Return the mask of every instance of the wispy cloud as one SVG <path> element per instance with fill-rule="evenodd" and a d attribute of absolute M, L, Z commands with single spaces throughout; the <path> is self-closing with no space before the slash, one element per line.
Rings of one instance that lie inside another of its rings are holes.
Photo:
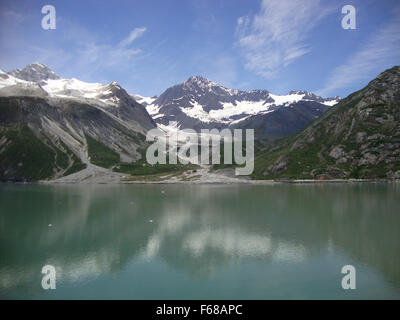
<path fill-rule="evenodd" d="M 94 69 L 106 67 L 113 67 L 124 66 L 140 53 L 142 53 L 141 49 L 131 47 L 132 42 L 143 35 L 147 29 L 146 27 L 140 27 L 132 30 L 127 37 L 122 40 L 116 45 L 101 42 L 95 37 L 87 33 L 82 39 L 79 39 L 80 45 L 76 53 L 76 54 L 79 59 L 79 64 L 86 68 L 91 66 Z"/>
<path fill-rule="evenodd" d="M 368 40 L 364 45 L 343 64 L 336 68 L 329 77 L 326 86 L 322 89 L 318 91 L 318 95 L 326 95 L 334 93 L 337 89 L 344 88 L 360 81 L 368 81 L 379 73 L 395 64 L 400 64 L 400 10 L 397 10 L 397 16 L 373 35 Z"/>
<path fill-rule="evenodd" d="M 140 49 L 129 48 L 118 46 L 117 47 L 107 44 L 100 44 L 92 42 L 93 43 L 88 43 L 81 49 L 77 51 L 77 55 L 79 60 L 81 64 L 88 67 L 91 66 L 98 66 L 99 68 L 106 67 L 111 67 L 120 66 L 122 67 L 134 57 L 143 51 Z"/>
<path fill-rule="evenodd" d="M 263 0 L 261 4 L 261 11 L 254 16 L 244 16 L 239 18 L 237 22 L 236 34 L 237 44 L 245 60 L 245 67 L 249 70 L 257 74 L 266 78 L 271 78 L 283 67 L 287 66 L 298 58 L 309 52 L 310 48 L 306 41 L 309 33 L 320 21 L 323 17 L 332 12 L 332 8 L 328 7 L 322 5 L 320 0 L 304 0 L 300 1 L 284 0 Z"/>
<path fill-rule="evenodd" d="M 121 41 L 120 43 L 120 47 L 126 47 L 131 44 L 134 40 L 140 37 L 146 32 L 147 28 L 145 27 L 139 27 L 141 28 L 136 28 L 131 31 L 128 37 Z"/>
<path fill-rule="evenodd" d="M 144 26 L 133 28 L 119 35 L 120 39 L 108 34 L 98 34 L 78 23 L 61 17 L 57 18 L 57 29 L 53 32 L 38 32 L 34 41 L 21 22 L 24 18 L 29 19 L 26 24 L 33 24 L 33 18 L 27 15 L 22 16 L 12 11 L 1 11 L 0 16 L 0 26 L 8 26 L 0 31 L 0 46 L 2 53 L 0 59 L 1 66 L 8 70 L 36 61 L 44 63 L 57 70 L 64 70 L 68 74 L 72 75 L 83 74 L 86 79 L 90 79 L 100 70 L 107 68 L 113 71 L 124 70 L 134 66 L 135 61 L 143 56 L 143 51 L 134 41 L 143 36 L 148 29 Z M 13 51 L 17 54 L 9 54 Z"/>
<path fill-rule="evenodd" d="M 38 57 L 35 59 L 47 63 L 51 65 L 57 65 L 63 70 L 67 64 L 69 67 L 69 72 L 80 73 L 84 73 L 90 80 L 95 73 L 105 68 L 114 70 L 112 71 L 123 70 L 134 65 L 134 62 L 141 57 L 143 53 L 142 49 L 132 45 L 133 41 L 144 34 L 147 28 L 135 28 L 124 38 L 116 44 L 99 38 L 96 34 L 93 34 L 84 27 L 77 25 L 71 25 L 66 33 L 64 40 L 71 45 L 71 50 L 64 50 L 64 54 L 60 54 L 60 49 L 54 47 L 49 50 L 41 50 L 38 48 L 34 51 Z"/>

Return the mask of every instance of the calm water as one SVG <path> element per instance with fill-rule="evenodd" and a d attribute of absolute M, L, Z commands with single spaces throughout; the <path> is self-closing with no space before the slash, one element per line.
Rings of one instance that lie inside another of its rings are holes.
<path fill-rule="evenodd" d="M 0 188 L 0 298 L 55 299 L 63 298 L 176 299 L 309 299 L 400 298 L 400 184 L 391 184 L 242 186 L 234 185 L 135 185 L 51 186 L 2 184 Z M 54 265 L 57 271 L 57 290 L 43 290 L 41 286 L 41 268 L 47 264 Z M 341 267 L 349 263 L 356 268 L 357 290 L 342 290 L 341 285 Z"/>

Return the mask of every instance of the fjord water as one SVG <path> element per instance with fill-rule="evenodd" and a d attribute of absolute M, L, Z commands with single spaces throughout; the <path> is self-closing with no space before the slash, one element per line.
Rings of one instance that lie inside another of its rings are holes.
<path fill-rule="evenodd" d="M 356 184 L 268 185 L 262 186 L 240 185 L 22 185 L 0 184 L 0 298 L 5 299 L 90 299 L 116 298 L 122 299 L 345 299 L 400 298 L 400 184 Z M 52 264 L 57 270 L 55 290 L 42 290 L 42 266 Z M 356 268 L 356 290 L 343 290 L 341 268 L 350 264 Z"/>

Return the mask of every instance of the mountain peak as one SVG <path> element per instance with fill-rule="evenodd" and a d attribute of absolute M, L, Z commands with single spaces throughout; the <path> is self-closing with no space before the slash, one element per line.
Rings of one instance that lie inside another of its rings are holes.
<path fill-rule="evenodd" d="M 28 65 L 24 68 L 22 70 L 18 69 L 16 69 L 8 73 L 9 74 L 17 78 L 27 81 L 32 81 L 36 82 L 44 80 L 52 79 L 54 80 L 59 79 L 61 78 L 50 69 L 50 68 L 43 64 L 38 62 L 34 62 L 34 63 Z"/>
<path fill-rule="evenodd" d="M 185 86 L 191 86 L 196 85 L 200 87 L 204 87 L 219 86 L 219 85 L 202 76 L 198 75 L 194 76 L 192 76 L 187 79 L 183 84 Z"/>
<path fill-rule="evenodd" d="M 289 95 L 296 94 L 302 94 L 306 95 L 310 92 L 308 92 L 305 90 L 293 90 L 289 92 Z"/>
<path fill-rule="evenodd" d="M 123 88 L 116 82 L 114 81 L 112 82 L 107 86 L 114 88 L 119 89 Z"/>
<path fill-rule="evenodd" d="M 206 78 L 202 76 L 198 75 L 194 76 L 190 76 L 186 82 L 195 82 L 200 81 L 205 82 L 209 82 L 211 81 Z"/>
<path fill-rule="evenodd" d="M 47 66 L 41 63 L 37 62 L 34 62 L 26 66 L 29 67 L 36 67 L 45 68 L 49 69 Z"/>

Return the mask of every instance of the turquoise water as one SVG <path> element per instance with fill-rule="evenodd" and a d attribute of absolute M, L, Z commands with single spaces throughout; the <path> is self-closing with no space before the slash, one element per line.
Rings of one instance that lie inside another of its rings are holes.
<path fill-rule="evenodd" d="M 258 186 L 242 185 L 24 185 L 1 184 L 0 189 L 0 297 L 10 299 L 103 299 L 107 298 L 130 299 L 348 299 L 400 299 L 400 184 L 355 184 L 275 185 Z M 341 267 L 350 264 L 356 268 L 356 290 L 342 290 Z M 42 277 L 41 268 L 48 263 L 56 268 L 56 290 L 44 290 L 41 285 Z"/>

